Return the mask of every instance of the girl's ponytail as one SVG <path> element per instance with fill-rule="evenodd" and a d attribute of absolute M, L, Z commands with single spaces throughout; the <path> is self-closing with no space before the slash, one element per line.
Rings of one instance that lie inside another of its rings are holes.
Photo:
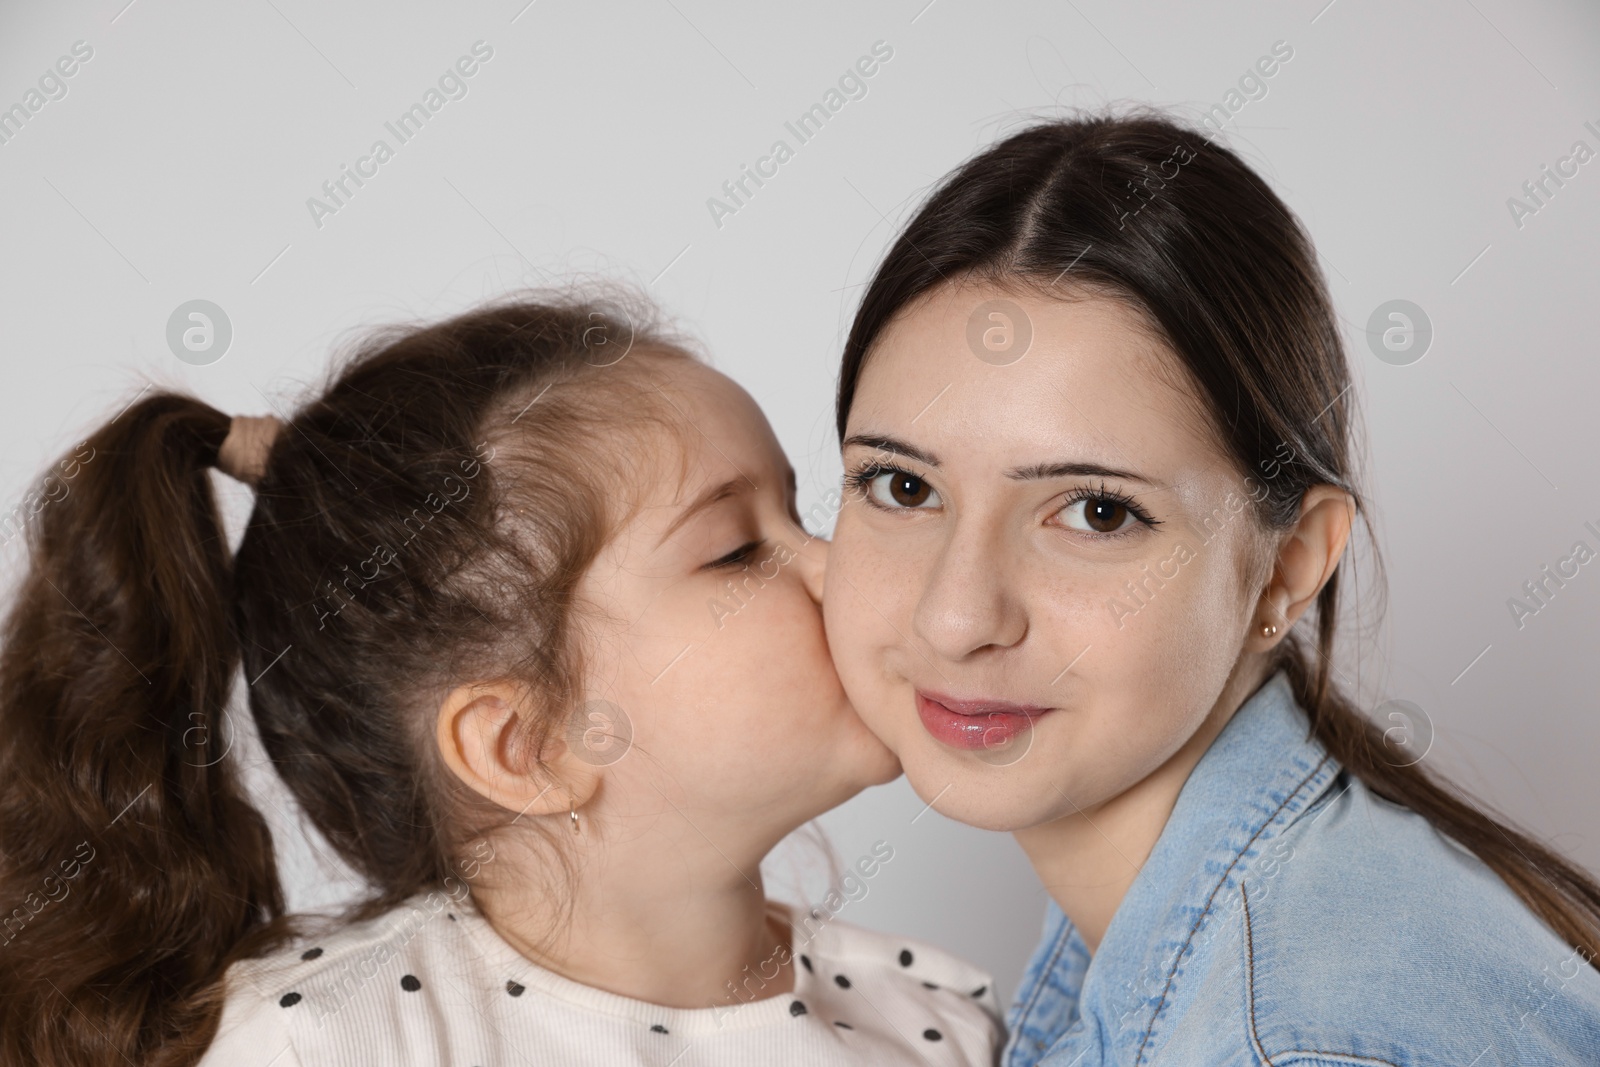
<path fill-rule="evenodd" d="M 193 398 L 161 392 L 139 400 L 95 433 L 47 478 L 56 484 L 27 522 L 29 562 L 0 637 L 0 1062 L 57 1065 L 191 1063 L 214 1036 L 223 971 L 233 959 L 262 951 L 285 935 L 284 903 L 267 825 L 246 798 L 222 723 L 240 647 L 231 622 L 231 560 L 208 472 L 229 429 L 230 417 Z"/>

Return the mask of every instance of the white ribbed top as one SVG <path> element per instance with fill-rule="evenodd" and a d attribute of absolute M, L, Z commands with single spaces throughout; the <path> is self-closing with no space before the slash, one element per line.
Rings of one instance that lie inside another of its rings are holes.
<path fill-rule="evenodd" d="M 273 957 L 236 964 L 227 975 L 228 995 L 219 1032 L 201 1067 L 333 1067 L 412 1064 L 446 1067 L 518 1067 L 551 1064 L 643 1064 L 676 1067 L 749 1067 L 753 1065 L 993 1065 L 1003 1040 L 1000 1008 L 990 975 L 929 944 L 870 931 L 820 913 L 796 925 L 787 907 L 771 905 L 791 930 L 797 962 L 793 993 L 697 1009 L 665 1008 L 576 983 L 525 959 L 479 916 L 437 895 L 422 895 L 370 922 L 353 924 Z"/>

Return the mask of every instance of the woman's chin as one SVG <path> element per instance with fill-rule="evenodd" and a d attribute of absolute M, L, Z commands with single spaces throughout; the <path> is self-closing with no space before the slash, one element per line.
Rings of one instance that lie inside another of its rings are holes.
<path fill-rule="evenodd" d="M 908 753 L 905 772 L 914 790 L 925 804 L 947 818 L 980 829 L 998 832 L 1014 832 L 1044 823 L 1060 816 L 1061 797 L 1044 783 L 1030 780 L 1007 769 L 984 766 L 952 767 L 943 760 L 924 763 Z"/>
<path fill-rule="evenodd" d="M 954 821 L 982 830 L 1007 833 L 1029 826 L 1028 816 L 1003 803 L 997 803 L 991 798 L 968 798 L 964 801 L 952 799 L 953 789 L 939 800 L 936 807 L 940 814 Z"/>

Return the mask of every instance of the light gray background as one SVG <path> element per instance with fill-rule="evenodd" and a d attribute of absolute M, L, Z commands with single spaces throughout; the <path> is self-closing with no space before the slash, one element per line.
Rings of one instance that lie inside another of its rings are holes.
<path fill-rule="evenodd" d="M 1370 708 L 1391 697 L 1420 704 L 1436 733 L 1428 760 L 1592 868 L 1600 867 L 1594 824 L 1600 565 L 1590 564 L 1519 631 L 1506 601 L 1581 539 L 1600 549 L 1595 401 L 1600 162 L 1589 163 L 1519 228 L 1506 202 L 1581 139 L 1600 151 L 1600 67 L 1600 6 L 1571 2 L 1311 0 L 1225 4 L 928 0 L 776 6 L 668 0 L 611 5 L 554 0 L 448 3 L 151 0 L 26 4 L 7 0 L 0 15 L 0 107 L 14 103 L 79 39 L 95 54 L 0 152 L 1 507 L 15 507 L 34 476 L 151 381 L 192 390 L 223 409 L 254 414 L 290 404 L 324 372 L 333 345 L 378 322 L 434 318 L 549 276 L 585 270 L 644 284 L 766 408 L 801 475 L 802 511 L 839 479 L 830 410 L 837 355 L 861 286 L 896 228 L 940 175 L 1032 113 L 1136 99 L 1201 113 L 1280 39 L 1295 53 L 1228 125 L 1226 140 L 1258 167 L 1310 227 L 1329 275 L 1370 428 L 1370 492 L 1392 582 L 1388 614 L 1343 661 Z M 896 854 L 845 918 L 939 941 L 991 968 L 1008 994 L 1037 931 L 1044 897 L 1010 837 L 974 831 L 927 812 L 903 781 L 871 791 L 822 820 L 846 863 L 883 838 Z M 361 153 L 479 39 L 495 55 L 339 212 L 315 227 L 305 201 Z M 879 39 L 894 58 L 734 216 L 715 226 L 705 201 L 761 154 Z M 261 797 L 280 824 L 295 906 L 324 905 L 350 892 L 320 845 L 288 832 L 292 807 L 269 775 Z M 1361 331 L 1374 307 L 1396 297 L 1419 303 L 1437 332 L 1430 352 L 1411 367 L 1379 363 Z M 219 303 L 234 324 L 232 348 L 211 366 L 180 364 L 164 341 L 168 314 L 195 297 Z M 771 863 L 776 889 L 817 899 L 823 881 L 814 852 L 789 847 Z M 236 523 L 249 494 L 221 478 Z"/>

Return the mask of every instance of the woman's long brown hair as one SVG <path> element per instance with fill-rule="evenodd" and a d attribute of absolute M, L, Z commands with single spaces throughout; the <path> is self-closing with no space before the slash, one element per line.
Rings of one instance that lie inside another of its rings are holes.
<path fill-rule="evenodd" d="M 1352 470 L 1350 377 L 1335 317 L 1311 241 L 1282 200 L 1237 155 L 1161 111 L 1134 111 L 1035 124 L 982 151 L 944 179 L 900 234 L 865 290 L 844 349 L 836 414 L 841 441 L 860 374 L 879 335 L 901 310 L 942 284 L 972 282 L 1027 286 L 1031 291 L 1068 296 L 1099 293 L 1123 300 L 1147 318 L 1180 359 L 1226 452 L 1237 466 L 1270 490 L 1254 509 L 1256 520 L 1271 532 L 1294 527 L 1304 491 L 1316 484 L 1333 484 L 1349 493 L 1364 520 L 1367 513 Z M 1486 813 L 1474 800 L 1396 747 L 1331 677 L 1343 566 L 1321 588 L 1313 615 L 1278 644 L 1270 671 L 1285 670 L 1317 740 L 1373 793 L 1417 812 L 1481 859 L 1550 927 L 1600 968 L 1600 884 L 1533 837 Z"/>
<path fill-rule="evenodd" d="M 464 872 L 463 844 L 495 823 L 439 766 L 428 713 L 452 681 L 513 676 L 536 686 L 553 713 L 524 725 L 530 753 L 577 691 L 580 667 L 570 611 L 574 588 L 616 519 L 610 485 L 634 440 L 631 428 L 657 419 L 649 394 L 627 371 L 644 359 L 689 357 L 652 324 L 644 302 L 609 291 L 489 306 L 436 325 L 374 334 L 278 435 L 237 555 L 231 557 L 209 478 L 230 417 L 195 398 L 161 391 L 139 397 L 60 463 L 27 526 L 30 560 L 0 633 L 0 1005 L 0 1062 L 48 1067 L 194 1064 L 216 1034 L 229 963 L 280 947 L 293 933 L 266 823 L 247 799 L 223 716 L 241 659 L 255 723 L 267 753 L 311 822 L 373 889 L 346 917 L 367 918 Z"/>

